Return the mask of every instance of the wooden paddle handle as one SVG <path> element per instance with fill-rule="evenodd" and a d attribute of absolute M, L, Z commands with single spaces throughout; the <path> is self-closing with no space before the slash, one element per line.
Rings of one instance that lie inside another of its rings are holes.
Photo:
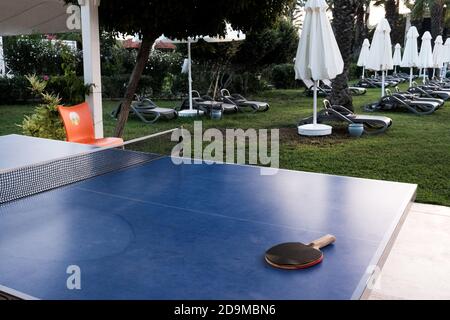
<path fill-rule="evenodd" d="M 329 245 L 335 242 L 336 241 L 336 237 L 332 235 L 329 234 L 315 240 L 309 244 L 311 246 L 316 249 L 319 249 Z"/>

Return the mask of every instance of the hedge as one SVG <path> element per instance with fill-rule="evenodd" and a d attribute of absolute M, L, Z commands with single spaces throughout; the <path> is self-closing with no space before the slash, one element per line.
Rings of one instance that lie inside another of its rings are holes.
<path fill-rule="evenodd" d="M 269 67 L 260 73 L 246 72 L 239 71 L 226 73 L 223 77 L 232 79 L 225 84 L 230 91 L 245 94 L 259 92 L 273 86 L 280 89 L 298 88 L 295 78 L 293 64 L 282 64 Z M 153 77 L 149 75 L 142 75 L 137 92 L 157 98 L 177 98 L 186 94 L 188 89 L 187 75 L 179 73 L 177 74 L 168 73 L 163 77 Z M 64 76 L 51 76 L 48 82 L 47 91 L 60 95 L 63 104 L 73 104 L 84 100 L 84 87 L 82 77 L 69 78 Z M 17 76 L 11 79 L 0 77 L 0 105 L 22 103 L 35 99 L 30 91 L 28 81 L 22 76 Z M 102 91 L 104 99 L 119 99 L 123 97 L 129 80 L 129 75 L 102 76 Z M 200 66 L 195 66 L 193 71 L 194 89 L 206 94 L 211 84 L 215 82 L 215 72 L 209 68 L 204 68 Z"/>
<path fill-rule="evenodd" d="M 17 76 L 12 78 L 0 77 L 0 105 L 6 105 L 22 103 L 31 101 L 35 98 L 30 90 L 28 82 L 24 76 Z M 79 76 L 77 85 L 68 86 L 66 77 L 62 76 L 55 76 L 50 78 L 47 88 L 49 92 L 57 94 L 62 98 L 62 104 L 76 103 L 84 99 L 84 95 L 82 83 L 83 79 Z M 102 77 L 102 85 L 103 97 L 107 99 L 123 98 L 127 84 L 129 79 L 129 75 L 119 75 L 110 77 Z M 157 83 L 152 77 L 143 75 L 138 88 L 138 93 L 145 93 L 151 95 L 155 94 L 160 96 L 162 92 L 164 83 Z"/>

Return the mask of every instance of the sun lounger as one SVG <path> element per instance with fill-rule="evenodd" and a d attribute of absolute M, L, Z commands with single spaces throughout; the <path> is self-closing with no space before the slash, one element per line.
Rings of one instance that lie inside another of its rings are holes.
<path fill-rule="evenodd" d="M 381 88 L 382 86 L 382 80 L 378 78 L 366 78 L 359 80 L 359 81 L 356 85 L 356 87 L 369 88 Z M 396 86 L 398 85 L 398 81 L 388 80 L 385 79 L 385 87 L 389 87 Z"/>
<path fill-rule="evenodd" d="M 408 89 L 408 92 L 415 94 L 420 94 L 421 96 L 425 96 L 438 98 L 442 99 L 446 101 L 450 99 L 450 90 L 445 88 L 440 87 L 435 85 L 418 85 L 414 82 L 412 87 Z"/>
<path fill-rule="evenodd" d="M 363 95 L 367 93 L 367 89 L 366 88 L 358 87 L 349 87 L 349 90 L 351 94 L 356 96 L 359 95 Z M 322 80 L 323 85 L 324 83 L 324 88 L 331 90 L 332 88 L 332 84 L 330 80 Z"/>
<path fill-rule="evenodd" d="M 200 110 L 209 115 L 213 109 L 221 109 L 225 113 L 234 113 L 238 111 L 238 107 L 235 103 L 228 101 L 216 101 L 211 97 L 207 95 L 201 96 L 199 92 L 195 90 L 192 91 L 193 97 L 193 109 Z M 189 109 L 189 100 L 185 99 L 182 103 L 180 110 Z"/>
<path fill-rule="evenodd" d="M 152 100 L 147 98 L 139 99 L 133 101 L 130 107 L 130 114 L 138 117 L 143 122 L 148 124 L 152 124 L 156 122 L 161 119 L 169 120 L 174 119 L 178 117 L 178 113 L 175 109 L 158 107 Z M 117 119 L 121 109 L 122 104 L 120 104 L 116 109 L 112 111 L 111 116 L 116 119 Z"/>
<path fill-rule="evenodd" d="M 364 110 L 369 112 L 376 111 L 407 111 L 413 113 L 417 115 L 428 115 L 433 113 L 440 107 L 438 103 L 427 101 L 422 101 L 396 93 L 392 94 L 388 89 L 387 95 L 381 98 L 378 102 L 369 104 L 364 106 Z"/>
<path fill-rule="evenodd" d="M 222 89 L 221 92 L 221 99 L 225 102 L 229 103 L 233 103 L 238 107 L 239 111 L 245 111 L 249 110 L 253 112 L 260 112 L 258 111 L 264 112 L 270 109 L 269 103 L 265 102 L 247 100 L 246 98 L 239 94 L 230 94 L 230 92 L 226 89 Z"/>
<path fill-rule="evenodd" d="M 324 109 L 318 112 L 318 117 L 317 119 L 319 123 L 331 123 L 338 122 L 350 124 L 355 123 L 360 123 L 364 125 L 364 133 L 369 134 L 379 134 L 385 132 L 392 124 L 392 119 L 384 116 L 363 115 L 359 115 L 354 113 L 348 109 L 342 106 L 332 106 L 328 100 L 324 100 Z M 299 123 L 299 125 L 311 124 L 313 121 L 313 117 L 307 117 L 309 118 L 302 119 Z"/>
<path fill-rule="evenodd" d="M 215 99 L 208 95 L 203 95 L 202 98 L 205 102 L 211 101 L 209 102 L 217 102 L 221 103 L 222 111 L 225 113 L 235 113 L 239 111 L 238 106 L 234 103 L 231 101 L 222 101 L 224 100 L 216 101 Z"/>
<path fill-rule="evenodd" d="M 424 95 L 422 95 L 419 93 L 412 93 L 408 91 L 406 92 L 401 92 L 399 88 L 397 86 L 395 89 L 395 93 L 404 96 L 409 99 L 417 101 L 422 101 L 435 103 L 437 108 L 441 107 L 445 104 L 445 100 L 439 98 L 435 98 L 423 91 Z M 390 89 L 386 89 L 387 94 L 391 94 L 391 93 Z M 422 90 L 419 88 L 418 88 L 418 89 Z"/>
<path fill-rule="evenodd" d="M 305 79 L 302 80 L 306 88 L 306 93 L 310 96 L 312 96 L 314 92 L 314 82 L 311 80 L 304 80 Z M 317 85 L 317 92 L 318 96 L 325 97 L 329 96 L 331 93 L 331 87 L 327 88 L 328 87 L 323 87 L 319 85 L 318 87 Z"/>

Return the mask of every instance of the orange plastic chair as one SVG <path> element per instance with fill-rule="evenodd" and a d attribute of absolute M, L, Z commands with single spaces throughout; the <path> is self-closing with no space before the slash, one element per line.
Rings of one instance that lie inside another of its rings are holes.
<path fill-rule="evenodd" d="M 72 142 L 92 145 L 100 147 L 107 147 L 122 146 L 124 140 L 120 138 L 107 138 L 95 139 L 94 126 L 89 104 L 85 102 L 71 107 L 58 106 L 58 111 L 63 121 L 66 133 L 67 141 Z"/>

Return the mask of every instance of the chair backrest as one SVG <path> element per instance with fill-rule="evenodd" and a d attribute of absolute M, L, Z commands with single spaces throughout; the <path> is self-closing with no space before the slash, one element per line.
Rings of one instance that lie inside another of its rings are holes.
<path fill-rule="evenodd" d="M 194 90 L 192 90 L 192 96 L 194 99 L 197 98 L 201 98 L 201 96 L 199 92 L 200 91 Z"/>
<path fill-rule="evenodd" d="M 324 109 L 332 109 L 332 107 L 331 103 L 328 99 L 324 99 L 323 101 Z"/>
<path fill-rule="evenodd" d="M 228 89 L 221 89 L 221 95 L 224 97 L 231 97 L 231 95 Z"/>
<path fill-rule="evenodd" d="M 314 82 L 312 80 L 306 79 L 302 79 L 303 82 L 307 88 L 308 89 L 312 89 L 314 86 Z"/>
<path fill-rule="evenodd" d="M 60 114 L 63 121 L 64 125 L 66 131 L 67 141 L 72 142 L 78 142 L 90 140 L 95 138 L 94 127 L 93 121 L 90 109 L 89 104 L 85 102 L 83 103 L 69 107 L 62 106 L 58 106 L 58 110 Z"/>

